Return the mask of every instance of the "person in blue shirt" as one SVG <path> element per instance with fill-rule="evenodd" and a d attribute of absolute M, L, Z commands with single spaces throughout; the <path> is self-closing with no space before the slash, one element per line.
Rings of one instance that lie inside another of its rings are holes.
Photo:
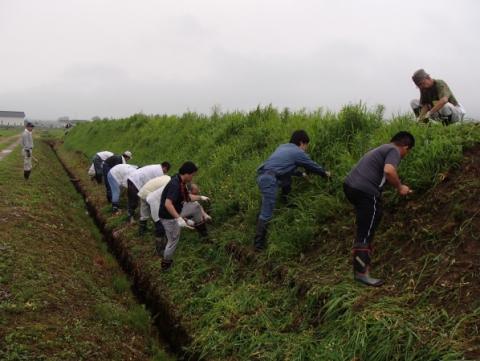
<path fill-rule="evenodd" d="M 307 133 L 303 130 L 296 130 L 292 135 L 289 143 L 280 145 L 274 152 L 257 170 L 257 183 L 262 196 L 262 201 L 260 213 L 257 222 L 256 232 L 254 240 L 254 248 L 259 251 L 264 250 L 266 246 L 267 224 L 271 220 L 276 201 L 277 189 L 281 187 L 283 198 L 289 193 L 291 188 L 291 176 L 306 175 L 298 171 L 298 167 L 304 168 L 307 172 L 317 174 L 324 177 L 330 177 L 330 172 L 326 171 L 309 157 L 306 153 L 307 148 L 310 140 Z"/>

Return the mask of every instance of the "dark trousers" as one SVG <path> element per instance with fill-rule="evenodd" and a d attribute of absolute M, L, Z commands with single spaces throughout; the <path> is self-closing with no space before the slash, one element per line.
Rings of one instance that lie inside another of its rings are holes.
<path fill-rule="evenodd" d="M 135 185 L 129 180 L 127 180 L 127 188 L 128 208 L 128 215 L 132 217 L 134 216 L 135 211 L 138 206 L 139 201 L 138 192 L 139 191 Z"/>
<path fill-rule="evenodd" d="M 356 189 L 344 184 L 344 192 L 350 203 L 354 206 L 356 213 L 357 232 L 356 239 L 356 244 L 370 245 L 373 239 L 375 231 L 379 224 L 380 223 L 383 211 L 381 196 L 372 195 Z"/>
<path fill-rule="evenodd" d="M 97 155 L 95 155 L 93 159 L 93 163 L 95 172 L 95 178 L 98 184 L 99 183 L 100 184 L 102 180 L 103 176 L 102 166 L 103 162 L 103 160 Z"/>
<path fill-rule="evenodd" d="M 111 203 L 112 199 L 112 194 L 110 186 L 108 181 L 107 176 L 110 170 L 110 167 L 106 164 L 104 163 L 102 168 L 104 184 L 105 184 L 107 200 Z"/>

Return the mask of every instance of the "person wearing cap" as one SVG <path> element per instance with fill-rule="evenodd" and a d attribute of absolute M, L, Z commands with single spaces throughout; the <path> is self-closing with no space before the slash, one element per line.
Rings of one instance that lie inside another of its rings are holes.
<path fill-rule="evenodd" d="M 108 173 L 107 178 L 111 191 L 112 213 L 117 213 L 119 210 L 119 202 L 121 190 L 121 187 L 127 188 L 127 180 L 130 175 L 139 167 L 135 165 L 125 164 L 118 164 L 113 167 Z"/>
<path fill-rule="evenodd" d="M 441 120 L 443 124 L 447 125 L 455 122 L 462 121 L 465 114 L 465 110 L 455 97 L 445 81 L 438 79 L 432 79 L 428 73 L 423 69 L 419 69 L 413 74 L 412 79 L 415 84 L 420 90 L 420 99 L 415 99 L 411 101 L 411 106 L 416 116 L 418 121 L 427 123 L 430 118 Z"/>
<path fill-rule="evenodd" d="M 119 164 L 124 164 L 128 162 L 132 157 L 132 153 L 129 151 L 125 151 L 122 155 L 116 154 L 118 155 L 113 155 L 107 158 L 103 163 L 102 169 L 103 175 L 106 191 L 106 196 L 109 203 L 113 202 L 112 201 L 112 195 L 109 183 L 107 177 L 110 170 L 115 166 Z"/>
<path fill-rule="evenodd" d="M 353 247 L 353 263 L 354 279 L 369 286 L 377 287 L 383 285 L 383 280 L 370 277 L 370 271 L 372 247 L 372 243 L 375 231 L 380 222 L 382 214 L 382 202 L 381 195 L 386 182 L 391 184 L 401 196 L 406 196 L 412 192 L 409 187 L 401 182 L 396 170 L 401 159 L 405 157 L 414 146 L 415 142 L 413 135 L 405 131 L 401 131 L 394 135 L 389 144 L 384 144 L 366 153 L 353 168 L 345 179 L 343 187 L 347 199 L 354 206 L 356 213 L 356 237 Z"/>
<path fill-rule="evenodd" d="M 257 168 L 257 183 L 262 196 L 260 213 L 257 220 L 256 233 L 254 239 L 254 246 L 257 251 L 264 250 L 266 246 L 267 226 L 273 215 L 273 211 L 275 206 L 278 188 L 282 188 L 282 196 L 285 198 L 291 190 L 291 176 L 306 176 L 306 174 L 298 171 L 296 167 L 302 167 L 307 171 L 327 178 L 330 177 L 330 172 L 326 171 L 318 164 L 309 158 L 306 152 L 310 139 L 307 133 L 303 130 L 296 130 L 292 135 L 289 143 L 280 145 L 263 164 Z"/>
<path fill-rule="evenodd" d="M 194 201 L 207 201 L 210 199 L 205 196 L 195 195 L 188 192 L 187 185 L 192 181 L 198 170 L 197 166 L 192 161 L 186 161 L 180 168 L 178 174 L 174 175 L 170 181 L 165 187 L 162 193 L 160 202 L 159 217 L 165 230 L 167 241 L 164 251 L 161 265 L 163 270 L 168 270 L 171 266 L 173 262 L 173 256 L 178 245 L 181 229 L 182 228 L 194 229 L 195 222 L 191 220 L 186 220 L 182 214 L 184 206 L 187 202 Z"/>
<path fill-rule="evenodd" d="M 114 155 L 114 153 L 109 151 L 101 151 L 96 153 L 92 159 L 92 163 L 88 171 L 88 175 L 97 181 L 98 185 L 102 183 L 103 175 L 103 164 L 105 160 Z"/>
<path fill-rule="evenodd" d="M 148 165 L 140 168 L 134 172 L 129 176 L 127 180 L 128 214 L 130 221 L 132 222 L 134 218 L 134 214 L 137 207 L 139 198 L 138 195 L 139 190 L 150 180 L 157 177 L 167 174 L 171 166 L 169 162 L 166 161 L 160 164 Z"/>
<path fill-rule="evenodd" d="M 32 158 L 33 142 L 32 133 L 34 126 L 31 122 L 27 122 L 24 132 L 22 134 L 22 152 L 24 159 L 24 179 L 28 181 L 32 168 Z"/>

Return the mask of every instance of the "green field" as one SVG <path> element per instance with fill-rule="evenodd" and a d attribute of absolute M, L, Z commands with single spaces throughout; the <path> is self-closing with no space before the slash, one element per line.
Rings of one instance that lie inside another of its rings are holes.
<path fill-rule="evenodd" d="M 369 110 L 362 105 L 344 107 L 340 113 L 280 111 L 271 107 L 258 108 L 248 113 L 237 112 L 207 116 L 190 113 L 179 116 L 146 116 L 141 114 L 117 121 L 98 121 L 80 124 L 69 133 L 59 153 L 88 191 L 90 199 L 108 220 L 109 227 L 119 235 L 126 250 L 140 265 L 145 277 L 166 289 L 175 313 L 192 338 L 189 351 L 211 360 L 452 360 L 480 358 L 479 235 L 479 209 L 478 144 L 480 140 L 480 126 L 471 124 L 449 126 L 417 124 L 408 114 L 385 121 L 381 108 Z M 169 160 L 175 171 L 184 160 L 192 160 L 199 165 L 197 181 L 203 192 L 213 200 L 208 210 L 214 219 L 209 242 L 202 242 L 193 232 L 183 231 L 172 272 L 161 273 L 159 260 L 153 253 L 153 235 L 139 240 L 135 227 L 125 225 L 125 215 L 111 216 L 101 188 L 88 181 L 86 171 L 91 156 L 101 150 L 121 152 L 127 149 L 133 152 L 132 164 L 144 165 Z M 387 142 L 398 130 L 408 130 L 416 136 L 416 147 L 400 166 L 400 177 L 416 192 L 407 199 L 399 199 L 390 189 L 385 192 L 386 213 L 375 242 L 374 274 L 386 277 L 386 286 L 379 289 L 368 289 L 351 280 L 350 249 L 354 233 L 353 212 L 342 193 L 342 182 L 348 171 L 368 149 Z M 255 170 L 279 144 L 287 142 L 294 129 L 306 129 L 312 140 L 309 150 L 311 157 L 333 172 L 329 181 L 313 177 L 309 180 L 298 179 L 287 205 L 278 205 L 270 230 L 268 250 L 262 254 L 253 254 L 251 247 L 259 201 L 259 193 L 255 183 Z M 464 151 L 475 150 L 464 160 Z"/>
<path fill-rule="evenodd" d="M 6 361 L 41 360 L 169 360 L 160 345 L 148 311 L 136 301 L 130 290 L 131 283 L 121 270 L 115 260 L 109 253 L 100 233 L 86 213 L 82 198 L 76 192 L 50 147 L 36 139 L 35 156 L 38 160 L 35 164 L 29 182 L 23 180 L 23 161 L 18 148 L 0 162 L 0 359 Z"/>

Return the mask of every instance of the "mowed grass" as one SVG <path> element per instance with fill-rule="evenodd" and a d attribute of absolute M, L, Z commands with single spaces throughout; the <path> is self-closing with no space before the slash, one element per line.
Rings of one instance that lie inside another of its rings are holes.
<path fill-rule="evenodd" d="M 457 219 L 438 209 L 435 191 L 449 168 L 461 166 L 463 150 L 480 141 L 480 129 L 477 125 L 444 126 L 416 124 L 408 114 L 385 122 L 380 109 L 368 110 L 362 105 L 345 107 L 340 113 L 278 111 L 272 107 L 260 108 L 248 113 L 213 114 L 209 117 L 188 112 L 181 117 L 136 115 L 119 121 L 103 121 L 80 125 L 69 134 L 59 152 L 87 190 L 89 198 L 102 212 L 110 228 L 120 236 L 123 245 L 152 283 L 165 290 L 173 306 L 172 311 L 179 316 L 193 338 L 191 349 L 207 359 L 225 360 L 457 360 L 478 354 L 480 302 L 473 295 L 480 294 L 473 286 L 478 275 L 478 265 L 474 263 L 457 268 L 456 259 L 478 220 L 478 203 L 470 213 L 471 197 L 477 197 L 475 177 L 452 187 L 441 204 L 446 210 L 456 198 Z M 153 235 L 139 239 L 135 226 L 125 224 L 125 215 L 111 216 L 105 201 L 104 189 L 89 181 L 86 173 L 91 155 L 100 150 L 120 151 L 133 150 L 133 163 L 141 165 L 170 160 L 175 171 L 184 160 L 191 159 L 200 165 L 197 181 L 212 201 L 207 210 L 213 215 L 210 242 L 201 242 L 194 232 L 183 231 L 172 272 L 161 273 L 159 259 L 153 255 Z M 402 163 L 399 175 L 417 192 L 407 200 L 402 200 L 389 190 L 385 195 L 387 213 L 377 235 L 376 272 L 387 278 L 387 285 L 379 290 L 362 287 L 351 280 L 350 250 L 354 229 L 352 209 L 342 195 L 342 183 L 346 174 L 365 151 L 386 142 L 399 130 L 410 130 L 418 140 L 415 149 Z M 279 144 L 287 142 L 292 130 L 305 128 L 311 136 L 310 154 L 334 174 L 329 182 L 313 177 L 309 181 L 297 178 L 288 206 L 279 204 L 270 228 L 269 249 L 263 254 L 252 254 L 251 246 L 260 196 L 255 183 L 255 169 Z M 448 230 L 441 227 L 443 223 L 451 225 Z"/>
<path fill-rule="evenodd" d="M 0 360 L 165 360 L 170 359 L 160 347 L 148 313 L 135 299 L 131 292 L 129 280 L 125 278 L 114 259 L 109 255 L 100 235 L 86 213 L 82 199 L 76 192 L 49 147 L 38 140 L 35 145 L 35 155 L 39 162 L 34 167 L 31 178 L 27 183 L 23 178 L 22 160 L 18 148 L 0 163 Z"/>

